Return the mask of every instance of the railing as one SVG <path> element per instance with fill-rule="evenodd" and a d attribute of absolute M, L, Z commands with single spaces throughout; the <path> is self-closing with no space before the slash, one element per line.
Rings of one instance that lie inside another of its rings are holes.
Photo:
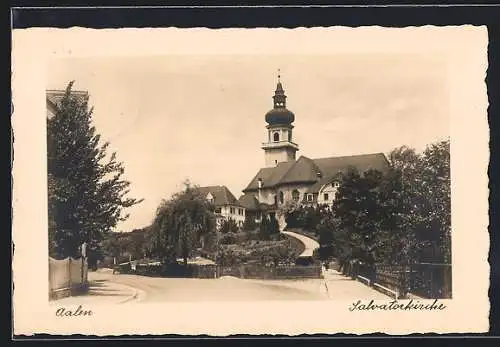
<path fill-rule="evenodd" d="M 341 271 L 345 274 L 355 279 L 359 279 L 371 286 L 376 285 L 394 293 L 398 297 L 406 297 L 413 295 L 424 298 L 452 298 L 451 264 L 423 263 L 412 264 L 407 266 L 378 264 L 374 266 L 357 262 L 348 262 Z"/>
<path fill-rule="evenodd" d="M 88 289 L 88 266 L 87 261 L 81 258 L 77 259 L 69 257 L 62 260 L 57 260 L 49 257 L 49 299 L 55 299 L 72 295 L 84 291 Z"/>
<path fill-rule="evenodd" d="M 411 266 L 411 272 L 408 280 L 411 292 L 422 297 L 441 298 L 452 298 L 452 279 L 451 264 L 420 263 L 419 264 L 415 264 Z"/>

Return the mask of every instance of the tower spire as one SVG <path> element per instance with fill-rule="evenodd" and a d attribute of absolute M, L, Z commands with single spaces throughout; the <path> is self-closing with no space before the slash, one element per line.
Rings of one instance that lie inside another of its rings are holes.
<path fill-rule="evenodd" d="M 277 74 L 278 79 L 275 94 L 273 97 L 274 103 L 274 108 L 282 108 L 286 107 L 286 95 L 285 95 L 281 81 L 281 73 L 279 68 L 278 71 L 278 76 Z"/>
<path fill-rule="evenodd" d="M 277 69 L 277 83 L 273 98 L 274 106 L 271 110 L 266 113 L 265 118 L 267 123 L 268 141 L 262 144 L 265 154 L 265 159 L 266 167 L 273 167 L 283 162 L 295 161 L 298 145 L 292 141 L 292 129 L 295 127 L 291 124 L 295 121 L 295 114 L 286 108 L 286 97 L 281 80 L 281 70 Z"/>

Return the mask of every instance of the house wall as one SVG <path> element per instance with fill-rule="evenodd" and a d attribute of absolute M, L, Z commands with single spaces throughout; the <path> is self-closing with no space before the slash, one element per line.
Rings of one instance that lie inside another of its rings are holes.
<path fill-rule="evenodd" d="M 221 210 L 220 215 L 226 219 L 226 220 L 230 218 L 234 220 L 239 226 L 243 226 L 243 225 L 245 218 L 245 209 L 241 207 L 233 205 L 223 205 L 225 206 L 221 206 Z"/>
<path fill-rule="evenodd" d="M 319 192 L 318 201 L 319 204 L 327 204 L 331 205 L 333 202 L 335 198 L 336 193 L 338 189 L 337 187 L 332 186 L 331 182 L 321 188 Z M 323 195 L 328 194 L 328 199 L 325 199 Z"/>

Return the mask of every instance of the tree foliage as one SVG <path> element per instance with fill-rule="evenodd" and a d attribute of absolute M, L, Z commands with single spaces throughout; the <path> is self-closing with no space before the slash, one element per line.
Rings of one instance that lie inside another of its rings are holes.
<path fill-rule="evenodd" d="M 239 230 L 239 228 L 236 222 L 231 218 L 227 218 L 222 221 L 220 225 L 220 229 L 219 231 L 224 234 L 225 233 L 237 233 Z"/>
<path fill-rule="evenodd" d="M 279 223 L 275 215 L 272 215 L 264 214 L 262 218 L 261 222 L 259 226 L 259 238 L 262 240 L 269 240 L 275 235 L 279 234 L 280 230 L 279 225 Z"/>
<path fill-rule="evenodd" d="M 117 233 L 115 232 L 109 233 L 102 242 L 102 255 L 109 256 L 119 259 L 131 258 L 135 260 L 143 258 L 146 252 L 146 240 L 148 228 L 142 229 L 135 229 L 130 232 Z"/>
<path fill-rule="evenodd" d="M 183 258 L 186 265 L 187 259 L 192 256 L 193 252 L 200 244 L 201 236 L 215 232 L 215 219 L 214 206 L 201 196 L 195 187 L 191 186 L 190 182 L 186 182 L 184 190 L 173 195 L 171 199 L 162 201 L 157 210 L 155 218 L 149 234 L 148 243 L 148 250 L 151 255 L 159 259 L 164 263 L 173 263 L 179 258 Z"/>
<path fill-rule="evenodd" d="M 143 201 L 126 197 L 129 192 L 130 183 L 123 178 L 124 170 L 123 164 L 117 160 L 115 152 L 108 156 L 107 150 L 110 143 L 102 144 L 92 121 L 93 109 L 88 108 L 88 97 L 80 97 L 72 93 L 73 82 L 70 82 L 62 99 L 56 107 L 55 115 L 47 120 L 48 196 L 49 220 L 49 252 L 52 257 L 61 258 L 78 256 L 80 245 L 86 241 L 90 249 L 98 249 L 103 237 L 115 227 L 118 223 L 127 219 L 129 215 L 124 213 L 125 209 Z"/>
<path fill-rule="evenodd" d="M 375 171 L 360 173 L 351 168 L 343 177 L 333 205 L 332 212 L 324 215 L 319 227 L 321 245 L 331 247 L 336 257 L 342 262 L 357 259 L 368 264 L 383 262 L 393 264 L 406 264 L 416 262 L 451 262 L 451 231 L 449 147 L 449 140 L 430 144 L 422 154 L 406 146 L 394 149 L 389 155 L 390 168 L 384 175 Z"/>
<path fill-rule="evenodd" d="M 252 215 L 248 213 L 245 215 L 245 219 L 243 225 L 243 230 L 248 231 L 252 231 L 256 229 L 257 228 L 257 224 L 255 221 L 255 217 Z"/>

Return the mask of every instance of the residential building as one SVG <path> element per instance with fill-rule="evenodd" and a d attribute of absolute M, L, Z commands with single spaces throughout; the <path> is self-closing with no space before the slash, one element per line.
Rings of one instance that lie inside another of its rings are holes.
<path fill-rule="evenodd" d="M 201 196 L 207 199 L 209 202 L 214 204 L 217 220 L 218 227 L 220 227 L 221 221 L 231 219 L 240 227 L 242 227 L 245 220 L 245 209 L 238 201 L 226 186 L 219 186 L 214 186 L 200 187 L 196 188 Z"/>

